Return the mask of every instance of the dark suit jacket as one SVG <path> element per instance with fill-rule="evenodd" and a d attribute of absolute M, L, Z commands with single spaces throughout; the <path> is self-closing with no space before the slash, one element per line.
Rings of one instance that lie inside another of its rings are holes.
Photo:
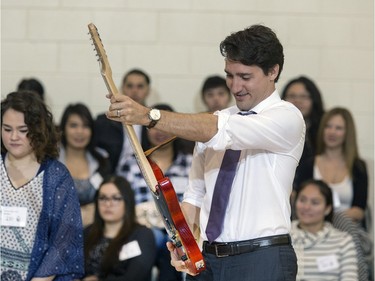
<path fill-rule="evenodd" d="M 107 151 L 109 155 L 109 159 L 112 173 L 115 173 L 122 149 L 124 140 L 124 132 L 122 124 L 119 122 L 113 121 L 107 118 L 105 114 L 100 114 L 95 121 L 94 136 L 96 146 L 101 148 Z M 141 140 L 140 138 L 141 145 L 144 151 L 150 148 L 150 145 L 147 136 L 147 128 L 142 126 Z"/>

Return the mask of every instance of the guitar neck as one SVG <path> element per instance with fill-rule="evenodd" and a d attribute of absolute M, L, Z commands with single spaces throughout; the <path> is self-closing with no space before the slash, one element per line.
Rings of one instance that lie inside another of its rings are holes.
<path fill-rule="evenodd" d="M 175 192 L 168 178 L 165 178 L 159 167 L 147 157 L 153 150 L 144 153 L 142 148 L 132 126 L 122 123 L 127 134 L 137 161 L 139 167 L 148 187 L 151 191 L 157 207 L 169 236 L 176 247 L 178 255 L 182 260 L 186 261 L 187 267 L 191 272 L 197 274 L 205 269 L 205 263 L 201 252 L 186 222 Z M 88 26 L 98 58 L 101 68 L 101 74 L 104 80 L 106 86 L 110 94 L 116 97 L 120 95 L 119 94 L 112 77 L 112 72 L 102 43 L 96 27 L 92 22 Z"/>
<path fill-rule="evenodd" d="M 134 129 L 133 126 L 122 123 L 125 129 L 131 144 L 134 153 L 139 167 L 148 186 L 152 192 L 156 193 L 156 187 L 158 183 L 151 166 L 148 161 L 140 144 Z M 111 94 L 115 96 L 119 95 L 118 91 L 114 83 L 111 75 L 107 74 L 102 74 L 105 83 L 108 90 Z"/>

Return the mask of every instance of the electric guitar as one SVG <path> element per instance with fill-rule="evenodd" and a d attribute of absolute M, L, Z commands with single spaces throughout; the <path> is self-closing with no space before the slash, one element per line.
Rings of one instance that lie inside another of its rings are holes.
<path fill-rule="evenodd" d="M 188 225 L 187 224 L 182 212 L 175 192 L 172 184 L 168 178 L 164 176 L 160 168 L 148 157 L 144 153 L 136 135 L 134 129 L 131 125 L 123 124 L 128 136 L 139 167 L 148 187 L 153 196 L 157 209 L 162 217 L 165 228 L 171 240 L 176 247 L 179 257 L 186 262 L 188 269 L 193 273 L 197 274 L 204 270 L 206 266 L 201 252 Z M 111 68 L 103 45 L 96 26 L 91 22 L 88 27 L 98 58 L 100 66 L 100 71 L 109 93 L 115 96 L 119 95 L 118 91 L 113 81 Z"/>

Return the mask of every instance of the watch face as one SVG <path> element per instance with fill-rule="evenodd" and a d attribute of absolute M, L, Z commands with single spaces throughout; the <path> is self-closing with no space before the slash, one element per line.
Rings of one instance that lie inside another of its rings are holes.
<path fill-rule="evenodd" d="M 159 110 L 157 109 L 152 109 L 150 112 L 150 116 L 152 120 L 159 120 L 161 115 Z"/>

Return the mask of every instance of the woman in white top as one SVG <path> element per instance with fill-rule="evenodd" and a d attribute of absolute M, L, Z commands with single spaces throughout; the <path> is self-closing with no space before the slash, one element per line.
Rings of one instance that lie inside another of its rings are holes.
<path fill-rule="evenodd" d="M 367 202 L 368 176 L 365 162 L 359 156 L 354 121 L 352 115 L 347 109 L 336 107 L 325 113 L 321 121 L 318 133 L 317 143 L 316 156 L 302 163 L 296 178 L 297 187 L 306 180 L 314 178 L 324 180 L 333 190 L 335 212 L 342 211 L 355 222 L 362 222 L 364 218 Z"/>
<path fill-rule="evenodd" d="M 321 180 L 311 180 L 302 184 L 296 195 L 295 207 L 298 220 L 292 221 L 291 239 L 297 255 L 298 269 L 297 280 L 312 281 L 328 280 L 331 281 L 354 281 L 358 280 L 358 261 L 354 243 L 351 236 L 348 233 L 340 231 L 334 228 L 331 223 L 333 215 L 333 201 L 332 192 L 329 186 Z"/>

